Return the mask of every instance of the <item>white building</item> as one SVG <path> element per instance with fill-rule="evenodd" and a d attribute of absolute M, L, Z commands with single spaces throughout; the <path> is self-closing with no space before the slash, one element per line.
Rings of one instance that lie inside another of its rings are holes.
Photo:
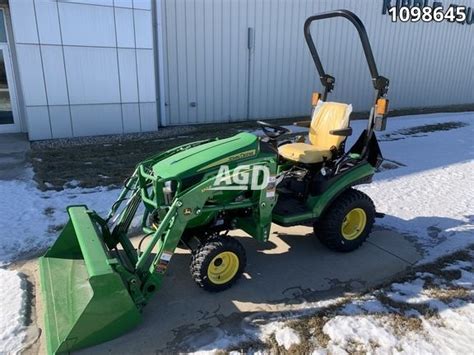
<path fill-rule="evenodd" d="M 0 132 L 28 132 L 31 140 L 106 134 L 153 131 L 163 126 L 300 116 L 308 115 L 310 92 L 321 88 L 318 76 L 304 42 L 303 23 L 306 17 L 319 12 L 341 8 L 355 12 L 365 23 L 380 73 L 391 80 L 389 96 L 392 108 L 414 108 L 474 103 L 474 51 L 473 1 L 459 0 L 456 4 L 469 6 L 467 23 L 393 23 L 384 9 L 401 1 L 391 0 L 29 0 L 0 0 Z M 356 111 L 367 110 L 373 95 L 370 79 L 356 32 L 345 20 L 335 19 L 314 25 L 313 34 L 327 72 L 337 78 L 333 99 L 352 103 Z M 405 0 L 401 3 L 413 4 L 413 0 Z"/>

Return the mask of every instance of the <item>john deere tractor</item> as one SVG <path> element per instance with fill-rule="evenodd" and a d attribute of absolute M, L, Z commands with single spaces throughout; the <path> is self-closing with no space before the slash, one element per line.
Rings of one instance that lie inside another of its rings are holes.
<path fill-rule="evenodd" d="M 272 223 L 283 226 L 313 223 L 315 236 L 330 249 L 342 252 L 349 252 L 359 247 L 368 237 L 377 214 L 372 200 L 353 186 L 370 183 L 376 169 L 383 160 L 374 130 L 385 130 L 388 105 L 386 97 L 389 80 L 379 75 L 365 28 L 357 15 L 345 10 L 338 10 L 309 17 L 304 24 L 304 35 L 324 89 L 322 95 L 313 93 L 311 121 L 294 123 L 309 129 L 308 137 L 289 138 L 290 129 L 259 121 L 264 137 L 243 132 L 226 139 L 210 139 L 186 144 L 156 155 L 140 163 L 125 183 L 123 190 L 105 218 L 83 205 L 68 206 L 69 221 L 55 243 L 40 260 L 40 282 L 45 314 L 45 334 L 49 353 L 67 352 L 90 346 L 117 337 L 136 325 L 142 319 L 142 310 L 166 280 L 164 276 L 178 246 L 190 249 L 192 254 L 190 272 L 197 285 L 208 291 L 222 291 L 233 285 L 246 267 L 245 250 L 238 240 L 228 235 L 229 230 L 241 229 L 262 243 L 268 240 Z M 334 87 L 336 79 L 324 71 L 310 31 L 312 22 L 341 16 L 351 22 L 358 31 L 371 75 L 376 97 L 368 119 L 368 126 L 350 149 L 345 149 L 345 140 L 353 133 L 350 124 L 351 105 L 326 101 Z M 135 215 L 140 215 L 143 236 L 139 242 L 132 244 L 129 230 Z"/>

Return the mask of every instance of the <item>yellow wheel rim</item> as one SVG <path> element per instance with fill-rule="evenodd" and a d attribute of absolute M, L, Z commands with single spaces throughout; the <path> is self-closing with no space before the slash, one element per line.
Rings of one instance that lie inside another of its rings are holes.
<path fill-rule="evenodd" d="M 347 240 L 353 240 L 359 237 L 362 233 L 366 225 L 367 219 L 366 213 L 363 209 L 359 208 L 355 208 L 348 212 L 343 221 L 341 228 L 341 232 L 343 237 Z"/>
<path fill-rule="evenodd" d="M 209 265 L 207 274 L 210 281 L 215 284 L 224 284 L 230 281 L 237 274 L 239 267 L 239 260 L 236 254 L 229 251 L 224 252 L 220 253 L 213 258 Z"/>

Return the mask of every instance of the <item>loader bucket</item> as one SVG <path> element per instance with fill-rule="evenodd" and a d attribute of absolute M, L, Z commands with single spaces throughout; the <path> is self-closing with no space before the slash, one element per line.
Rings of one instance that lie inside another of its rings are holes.
<path fill-rule="evenodd" d="M 68 208 L 68 212 L 70 219 L 55 243 L 39 261 L 41 293 L 45 316 L 45 333 L 46 345 L 48 353 L 59 353 L 68 352 L 110 340 L 126 332 L 138 324 L 142 316 L 133 301 L 122 279 L 112 266 L 114 262 L 109 255 L 101 238 L 101 234 L 91 219 L 86 206 L 73 206 Z"/>

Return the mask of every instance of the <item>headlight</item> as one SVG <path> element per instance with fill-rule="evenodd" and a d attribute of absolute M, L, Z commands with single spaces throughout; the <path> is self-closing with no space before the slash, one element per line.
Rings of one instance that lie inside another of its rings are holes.
<path fill-rule="evenodd" d="M 164 201 L 167 205 L 171 204 L 173 197 L 172 181 L 170 180 L 171 181 L 166 181 L 164 184 L 163 191 Z"/>

